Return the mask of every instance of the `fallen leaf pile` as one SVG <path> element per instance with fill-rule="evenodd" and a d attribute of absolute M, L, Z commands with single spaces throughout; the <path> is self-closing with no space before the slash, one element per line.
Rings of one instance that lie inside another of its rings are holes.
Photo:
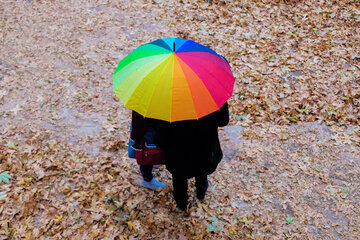
<path fill-rule="evenodd" d="M 10 2 L 2 0 L 0 4 L 0 211 L 0 239 L 287 239 L 358 239 L 360 232 L 360 34 L 360 2 L 356 0 L 304 1 L 296 0 L 187 1 L 141 0 L 17 1 Z M 231 112 L 231 124 L 220 131 L 225 160 L 221 162 L 217 171 L 209 177 L 210 185 L 204 201 L 196 200 L 194 181 L 189 182 L 190 207 L 186 213 L 177 210 L 171 192 L 171 177 L 164 167 L 154 168 L 154 175 L 169 185 L 170 189 L 157 192 L 140 187 L 141 179 L 136 161 L 127 157 L 127 144 L 129 133 L 130 113 L 115 96 L 112 90 L 112 75 L 119 61 L 138 46 L 163 37 L 188 38 L 210 47 L 228 59 L 236 79 L 233 97 L 229 101 Z"/>

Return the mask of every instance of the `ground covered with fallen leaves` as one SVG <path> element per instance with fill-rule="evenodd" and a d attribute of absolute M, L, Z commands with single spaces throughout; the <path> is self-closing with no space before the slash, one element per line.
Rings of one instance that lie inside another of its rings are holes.
<path fill-rule="evenodd" d="M 0 0 L 0 11 L 0 239 L 287 239 L 359 239 L 360 231 L 360 20 L 360 4 L 358 0 L 277 1 L 263 0 L 220 1 L 156 0 L 148 1 L 132 0 L 10 1 Z M 178 37 L 191 39 L 208 46 L 228 58 L 237 82 L 230 102 L 231 123 L 220 131 L 224 154 L 224 159 L 215 173 L 210 176 L 210 186 L 205 201 L 197 201 L 194 191 L 194 181 L 190 181 L 190 205 L 186 214 L 177 210 L 171 192 L 171 178 L 164 167 L 155 168 L 154 175 L 169 185 L 170 189 L 158 192 L 145 189 L 139 186 L 141 179 L 136 162 L 127 157 L 127 142 L 129 133 L 130 113 L 113 94 L 111 76 L 120 60 L 140 45 L 163 37 Z"/>

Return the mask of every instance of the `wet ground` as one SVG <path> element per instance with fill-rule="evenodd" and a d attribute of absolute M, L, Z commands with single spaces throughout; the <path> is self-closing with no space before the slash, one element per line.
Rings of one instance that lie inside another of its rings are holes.
<path fill-rule="evenodd" d="M 360 154 L 358 146 L 350 141 L 344 144 L 344 139 L 351 138 L 352 133 L 359 133 L 359 128 L 355 126 L 348 126 L 344 133 L 339 133 L 338 129 L 314 122 L 295 124 L 285 128 L 269 125 L 265 128 L 233 126 L 225 127 L 221 133 L 225 158 L 228 162 L 224 165 L 237 166 L 232 173 L 237 175 L 242 187 L 263 197 L 263 201 L 254 200 L 252 203 L 234 198 L 236 209 L 241 212 L 245 212 L 249 214 L 256 212 L 261 215 L 267 209 L 273 209 L 286 216 L 288 220 L 298 224 L 303 223 L 310 238 L 329 239 L 349 239 L 345 233 L 357 230 L 349 223 L 358 224 L 360 220 L 350 217 L 354 211 L 358 213 L 360 204 L 360 194 L 359 190 L 360 184 L 359 174 L 360 166 Z M 267 184 L 272 181 L 273 187 Z M 290 230 L 285 227 L 284 232 Z M 251 189 L 253 185 L 257 190 Z M 242 163 L 237 163 L 236 159 Z"/>
<path fill-rule="evenodd" d="M 351 140 L 351 136 L 359 132 L 359 128 L 355 126 L 348 126 L 339 133 L 336 128 L 314 122 L 294 124 L 286 127 L 268 124 L 261 127 L 228 126 L 220 129 L 220 136 L 225 160 L 220 165 L 219 172 L 209 179 L 214 183 L 210 188 L 215 200 L 220 192 L 229 198 L 226 204 L 232 208 L 238 216 L 259 215 L 271 209 L 269 224 L 275 224 L 275 221 L 292 221 L 288 225 L 296 224 L 303 227 L 308 232 L 308 236 L 320 239 L 346 239 L 347 231 L 356 231 L 355 226 L 359 223 L 359 219 L 349 219 L 349 213 L 359 211 L 360 201 L 360 181 L 359 177 L 360 163 L 360 157 L 359 148 Z M 42 130 L 50 134 L 49 140 L 84 151 L 95 160 L 103 150 L 107 140 L 99 137 L 108 133 L 117 135 L 119 130 L 116 126 L 129 126 L 129 121 L 126 117 L 121 124 L 113 122 L 109 124 L 107 119 L 99 113 L 81 113 L 72 108 L 58 109 L 57 121 L 50 121 L 42 120 L 37 123 Z M 14 102 L 2 108 L 7 112 L 12 112 L 13 107 L 22 104 Z M 26 123 L 26 118 L 20 111 L 15 115 L 19 122 Z M 280 229 L 291 236 L 291 226 Z M 227 183 L 227 175 L 231 180 L 236 182 Z M 133 183 L 137 185 L 140 179 L 136 178 Z M 121 139 L 126 145 L 126 136 Z M 112 140 L 116 146 L 118 140 Z M 16 140 L 22 142 L 21 137 Z"/>
<path fill-rule="evenodd" d="M 270 121 L 262 123 L 242 124 L 243 115 L 232 115 L 230 126 L 220 129 L 224 158 L 216 172 L 210 176 L 211 185 L 205 202 L 198 202 L 194 196 L 190 195 L 191 209 L 190 216 L 181 217 L 173 211 L 174 204 L 170 193 L 152 193 L 138 187 L 139 172 L 137 164 L 126 157 L 126 146 L 129 133 L 130 113 L 113 94 L 111 77 L 119 60 L 145 41 L 158 37 L 183 36 L 184 32 L 174 30 L 174 7 L 164 12 L 155 0 L 148 4 L 138 1 L 106 2 L 77 1 L 71 4 L 59 2 L 18 1 L 11 4 L 4 4 L 6 21 L 0 23 L 8 35 L 3 35 L 5 48 L 0 50 L 0 156 L 2 170 L 9 168 L 12 179 L 11 184 L 0 184 L 0 191 L 9 194 L 3 209 L 0 205 L 1 235 L 6 233 L 7 220 L 11 222 L 13 236 L 19 238 L 29 236 L 38 237 L 40 231 L 48 229 L 43 235 L 60 239 L 68 238 L 81 239 L 81 232 L 92 233 L 102 228 L 98 238 L 109 238 L 120 229 L 133 237 L 138 236 L 143 237 L 152 232 L 154 238 L 164 239 L 181 237 L 186 231 L 196 233 L 199 229 L 204 231 L 206 239 L 229 238 L 230 234 L 248 239 L 355 239 L 359 235 L 360 217 L 360 164 L 359 127 L 351 124 L 336 124 L 329 122 L 299 122 L 284 125 Z M 288 89 L 286 93 L 280 92 L 280 98 L 302 88 L 300 81 L 308 72 L 297 67 L 292 69 L 278 70 L 280 79 L 279 85 Z M 131 219 L 121 220 L 123 212 L 110 212 L 105 202 L 111 196 L 127 200 L 129 206 L 122 209 Z M 215 215 L 219 219 L 220 229 L 215 236 L 205 229 Z M 170 177 L 164 168 L 154 170 L 157 177 L 171 185 Z M 128 226 L 128 220 L 141 222 L 143 233 Z M 235 72 L 238 78 L 251 85 L 252 78 L 245 78 L 238 72 L 244 70 L 240 66 Z M 67 216 L 67 221 L 52 219 L 62 214 Z M 163 226 L 167 215 L 173 224 Z M 240 58 L 232 61 L 241 63 L 248 60 Z M 238 103 L 234 98 L 230 101 L 235 107 Z M 170 225 L 172 233 L 165 233 Z M 140 7 L 144 8 L 142 12 L 135 10 Z M 46 192 L 45 197 L 37 192 Z M 154 201 L 144 201 L 147 197 Z M 100 220 L 100 215 L 107 216 Z M 35 209 L 33 214 L 29 209 Z"/>

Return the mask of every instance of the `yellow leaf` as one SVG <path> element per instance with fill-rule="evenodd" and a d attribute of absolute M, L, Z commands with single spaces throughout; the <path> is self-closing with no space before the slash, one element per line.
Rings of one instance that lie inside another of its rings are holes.
<path fill-rule="evenodd" d="M 237 226 L 231 225 L 228 229 L 229 233 L 233 235 L 236 235 L 237 234 L 236 227 Z"/>
<path fill-rule="evenodd" d="M 67 193 L 71 192 L 71 186 L 68 184 L 65 185 L 65 186 L 60 189 L 60 192 L 64 194 L 69 194 Z"/>
<path fill-rule="evenodd" d="M 24 177 L 26 178 L 21 178 L 18 182 L 19 185 L 25 185 L 31 183 L 32 179 L 32 177 Z"/>
<path fill-rule="evenodd" d="M 63 215 L 59 215 L 54 218 L 53 219 L 54 222 L 57 223 L 61 222 L 63 218 Z"/>
<path fill-rule="evenodd" d="M 136 222 L 128 221 L 127 223 L 130 230 L 132 230 L 136 231 L 138 227 L 138 223 Z"/>

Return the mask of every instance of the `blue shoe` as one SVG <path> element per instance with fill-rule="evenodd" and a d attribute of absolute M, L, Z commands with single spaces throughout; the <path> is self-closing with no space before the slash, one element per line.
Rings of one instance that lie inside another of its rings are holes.
<path fill-rule="evenodd" d="M 153 179 L 149 182 L 148 182 L 144 180 L 142 182 L 142 186 L 150 189 L 154 189 L 155 190 L 159 188 L 163 189 L 167 188 L 167 185 L 164 183 L 159 181 L 154 178 L 151 178 Z"/>

